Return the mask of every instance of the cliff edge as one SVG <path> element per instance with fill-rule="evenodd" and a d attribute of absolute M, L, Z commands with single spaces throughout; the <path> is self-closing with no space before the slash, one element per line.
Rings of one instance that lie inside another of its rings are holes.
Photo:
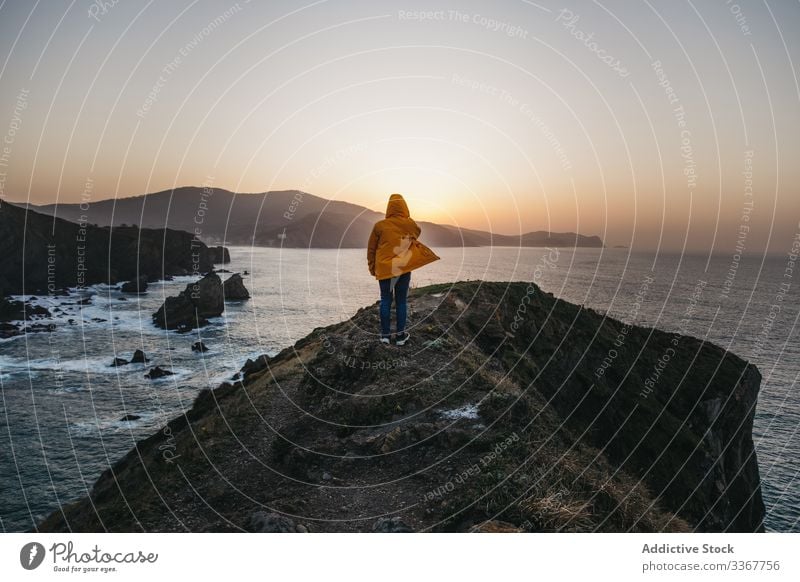
<path fill-rule="evenodd" d="M 763 531 L 764 508 L 751 430 L 760 380 L 759 370 L 731 353 L 698 339 L 625 324 L 588 309 L 556 299 L 533 284 L 465 282 L 414 290 L 410 299 L 412 343 L 401 348 L 377 343 L 378 305 L 367 306 L 346 322 L 317 330 L 274 357 L 247 363 L 243 381 L 200 392 L 192 408 L 137 446 L 98 479 L 88 497 L 62 507 L 40 524 L 39 531 L 596 531 Z"/>

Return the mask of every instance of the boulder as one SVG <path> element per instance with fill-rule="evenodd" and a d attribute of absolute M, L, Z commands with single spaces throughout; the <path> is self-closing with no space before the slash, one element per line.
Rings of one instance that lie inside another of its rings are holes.
<path fill-rule="evenodd" d="M 207 347 L 203 342 L 199 341 L 192 344 L 191 348 L 193 352 L 198 352 L 203 353 L 209 351 Z"/>
<path fill-rule="evenodd" d="M 223 287 L 220 277 L 216 273 L 210 272 L 197 282 L 189 284 L 178 296 L 168 297 L 164 303 L 153 316 L 154 325 L 166 329 L 188 330 L 208 324 L 207 318 L 220 316 L 224 310 Z"/>
<path fill-rule="evenodd" d="M 127 365 L 129 362 L 123 358 L 115 357 L 111 364 L 109 365 L 112 367 L 117 367 Z"/>
<path fill-rule="evenodd" d="M 125 416 L 120 419 L 120 421 L 125 422 L 129 422 L 133 421 L 138 420 L 142 417 L 141 416 L 133 414 L 126 414 Z"/>
<path fill-rule="evenodd" d="M 224 296 L 226 300 L 240 300 L 249 299 L 250 295 L 244 284 L 242 277 L 239 273 L 235 273 L 224 282 L 223 287 Z"/>
<path fill-rule="evenodd" d="M 147 363 L 149 360 L 141 349 L 136 349 L 129 363 Z"/>
<path fill-rule="evenodd" d="M 144 377 L 152 380 L 161 378 L 167 376 L 173 375 L 174 373 L 168 370 L 163 369 L 159 366 L 156 366 L 149 371 Z"/>
<path fill-rule="evenodd" d="M 136 279 L 123 283 L 120 288 L 121 291 L 127 293 L 133 293 L 138 294 L 146 292 L 148 285 L 148 276 L 142 275 Z"/>

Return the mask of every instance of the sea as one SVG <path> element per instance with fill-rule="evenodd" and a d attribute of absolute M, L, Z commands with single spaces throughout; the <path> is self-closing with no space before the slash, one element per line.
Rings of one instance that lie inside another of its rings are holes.
<path fill-rule="evenodd" d="M 70 296 L 36 296 L 31 302 L 48 307 L 53 317 L 41 320 L 54 330 L 0 340 L 0 532 L 27 531 L 61 505 L 88 494 L 97 477 L 141 440 L 189 407 L 200 390 L 231 380 L 248 358 L 275 353 L 319 327 L 342 321 L 378 299 L 378 284 L 369 276 L 363 249 L 295 249 L 230 247 L 231 262 L 217 268 L 242 273 L 252 299 L 227 303 L 225 313 L 200 330 L 185 334 L 157 329 L 150 318 L 167 296 L 175 295 L 194 279 L 186 276 L 151 284 L 144 295 L 127 295 L 107 284 L 72 290 Z M 800 396 L 797 389 L 800 355 L 798 329 L 800 282 L 788 255 L 748 257 L 633 252 L 627 249 L 480 248 L 438 248 L 441 260 L 412 273 L 412 287 L 466 280 L 501 281 L 531 281 L 560 298 L 601 311 L 624 321 L 687 334 L 713 342 L 757 365 L 763 377 L 753 429 L 766 508 L 767 531 L 800 532 L 800 485 L 797 472 L 800 455 Z M 152 361 L 118 367 L 109 366 L 115 357 L 130 359 L 135 349 L 142 349 Z M 144 373 L 155 364 L 173 371 L 174 375 L 157 380 L 145 380 Z M 191 345 L 202 340 L 209 349 L 204 353 L 192 352 Z"/>

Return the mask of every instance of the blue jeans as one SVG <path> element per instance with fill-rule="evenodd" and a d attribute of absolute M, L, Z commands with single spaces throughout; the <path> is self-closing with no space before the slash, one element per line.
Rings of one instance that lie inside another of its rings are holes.
<path fill-rule="evenodd" d="M 392 278 L 384 279 L 379 281 L 381 297 L 380 304 L 381 334 L 383 338 L 391 336 L 391 329 L 390 322 L 392 301 L 394 300 L 396 308 L 397 328 L 397 333 L 401 333 L 405 330 L 407 315 L 407 297 L 410 283 L 411 273 L 408 272 L 395 279 L 395 283 L 392 290 Z"/>

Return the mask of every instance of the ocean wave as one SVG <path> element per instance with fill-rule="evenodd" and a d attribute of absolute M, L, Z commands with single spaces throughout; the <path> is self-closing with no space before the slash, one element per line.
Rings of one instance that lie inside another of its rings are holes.
<path fill-rule="evenodd" d="M 33 359 L 25 359 L 6 356 L 0 356 L 0 371 L 6 374 L 20 374 L 33 376 L 41 372 L 51 372 L 85 374 L 107 376 L 115 375 L 128 377 L 135 376 L 141 377 L 140 383 L 144 384 L 148 382 L 182 381 L 192 377 L 196 372 L 187 368 L 174 367 L 164 363 L 160 364 L 163 368 L 171 369 L 173 374 L 157 380 L 149 380 L 144 378 L 144 374 L 151 368 L 158 365 L 153 359 L 147 363 L 132 363 L 116 367 L 110 365 L 114 356 L 100 356 L 88 357 L 71 360 L 51 358 Z"/>
<path fill-rule="evenodd" d="M 87 392 L 91 391 L 91 387 L 82 383 L 81 385 L 57 386 L 51 387 L 51 391 L 57 393 L 76 393 Z"/>
<path fill-rule="evenodd" d="M 151 429 L 162 425 L 164 421 L 163 411 L 141 411 L 131 408 L 121 410 L 118 417 L 106 417 L 74 422 L 69 424 L 69 432 L 72 437 L 83 438 L 97 437 L 103 434 L 124 432 L 135 430 Z M 127 415 L 134 415 L 140 417 L 133 420 L 122 420 Z"/>

